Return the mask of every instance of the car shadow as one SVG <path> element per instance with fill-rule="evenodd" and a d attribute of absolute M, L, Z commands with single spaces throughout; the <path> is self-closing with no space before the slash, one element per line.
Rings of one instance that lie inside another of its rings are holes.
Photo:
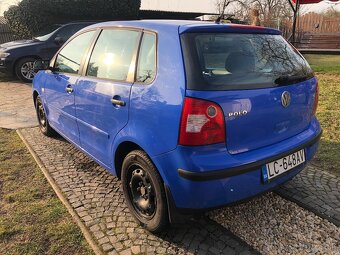
<path fill-rule="evenodd" d="M 8 75 L 1 73 L 0 74 L 0 82 L 11 82 L 20 83 L 24 83 L 22 82 L 15 77 L 13 76 Z"/>

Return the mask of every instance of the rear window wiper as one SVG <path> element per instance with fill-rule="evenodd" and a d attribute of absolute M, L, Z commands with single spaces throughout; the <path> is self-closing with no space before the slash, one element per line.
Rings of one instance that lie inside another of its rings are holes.
<path fill-rule="evenodd" d="M 286 76 L 281 76 L 274 80 L 275 84 L 280 85 L 285 85 L 295 83 L 301 82 L 306 80 L 310 78 L 310 76 L 308 75 L 284 75 Z"/>

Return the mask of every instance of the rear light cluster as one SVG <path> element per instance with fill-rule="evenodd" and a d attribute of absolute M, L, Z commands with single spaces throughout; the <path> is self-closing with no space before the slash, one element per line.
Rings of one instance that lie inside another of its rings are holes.
<path fill-rule="evenodd" d="M 179 140 L 179 145 L 190 146 L 197 146 L 206 145 L 225 142 L 225 123 L 223 111 L 219 105 L 215 103 L 209 101 L 198 99 L 186 97 L 184 101 L 184 105 L 181 120 Z"/>
<path fill-rule="evenodd" d="M 317 81 L 316 86 L 315 98 L 313 108 L 313 113 L 312 111 L 313 116 L 316 114 L 318 105 L 319 97 L 319 86 Z"/>

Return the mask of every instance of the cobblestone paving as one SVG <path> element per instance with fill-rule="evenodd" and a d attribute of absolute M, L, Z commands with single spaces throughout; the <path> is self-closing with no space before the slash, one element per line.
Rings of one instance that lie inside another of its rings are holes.
<path fill-rule="evenodd" d="M 0 128 L 16 129 L 20 128 L 31 127 L 37 126 L 37 123 L 35 111 L 31 93 L 31 85 L 21 83 L 5 82 L 0 82 Z"/>
<path fill-rule="evenodd" d="M 186 224 L 172 228 L 168 231 L 157 236 L 151 234 L 136 224 L 125 205 L 124 198 L 120 186 L 119 180 L 111 175 L 81 152 L 61 138 L 49 138 L 42 136 L 37 128 L 21 130 L 23 135 L 36 153 L 78 214 L 95 238 L 102 249 L 110 255 L 115 254 L 137 254 L 141 253 L 158 254 L 258 254 L 258 252 L 236 237 L 223 227 L 204 216 L 197 219 L 188 220 Z"/>
<path fill-rule="evenodd" d="M 304 207 L 313 211 L 321 216 L 323 215 L 335 224 L 335 225 L 340 226 L 340 178 L 325 171 L 321 171 L 311 164 L 292 180 L 281 187 L 277 191 L 278 194 L 294 201 Z"/>

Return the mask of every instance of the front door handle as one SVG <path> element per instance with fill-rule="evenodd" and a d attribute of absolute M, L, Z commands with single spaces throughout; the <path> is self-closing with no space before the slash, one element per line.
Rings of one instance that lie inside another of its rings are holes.
<path fill-rule="evenodd" d="M 115 99 L 113 99 L 115 98 L 111 99 L 112 104 L 116 105 L 117 106 L 123 106 L 121 107 L 126 106 L 126 103 L 124 101 Z"/>
<path fill-rule="evenodd" d="M 70 94 L 73 93 L 74 90 L 73 89 L 71 86 L 67 86 L 66 88 L 66 92 Z"/>

